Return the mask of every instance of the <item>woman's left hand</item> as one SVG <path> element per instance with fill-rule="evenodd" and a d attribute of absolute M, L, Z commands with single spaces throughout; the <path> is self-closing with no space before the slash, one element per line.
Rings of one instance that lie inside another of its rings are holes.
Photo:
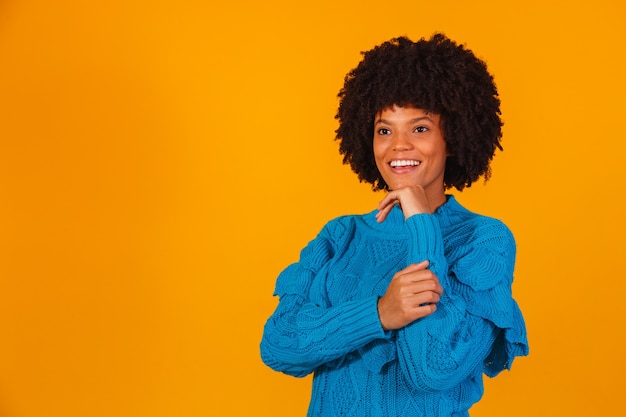
<path fill-rule="evenodd" d="M 384 221 L 387 216 L 394 205 L 399 204 L 403 212 L 406 219 L 415 214 L 432 214 L 433 211 L 431 207 L 423 187 L 417 185 L 402 188 L 397 190 L 390 191 L 378 205 L 378 213 L 376 214 L 376 218 L 379 223 Z"/>

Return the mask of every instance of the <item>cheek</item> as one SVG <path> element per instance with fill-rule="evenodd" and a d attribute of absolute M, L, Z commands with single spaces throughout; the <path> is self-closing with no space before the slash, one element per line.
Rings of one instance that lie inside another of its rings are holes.
<path fill-rule="evenodd" d="M 445 144 L 445 142 L 443 143 L 433 143 L 431 147 L 427 151 L 429 155 L 433 158 L 437 160 L 445 160 L 450 155 Z"/>

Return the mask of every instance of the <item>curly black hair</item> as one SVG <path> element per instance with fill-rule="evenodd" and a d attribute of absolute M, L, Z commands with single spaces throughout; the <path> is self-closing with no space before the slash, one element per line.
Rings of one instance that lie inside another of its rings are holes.
<path fill-rule="evenodd" d="M 376 167 L 373 151 L 374 119 L 377 113 L 394 105 L 420 108 L 439 114 L 441 118 L 441 126 L 449 155 L 444 172 L 444 189 L 455 188 L 459 190 L 468 187 L 482 176 L 487 180 L 491 174 L 489 165 L 497 148 L 503 150 L 500 143 L 501 135 L 500 102 L 497 89 L 485 63 L 463 46 L 456 43 L 440 33 L 436 33 L 428 40 L 423 38 L 416 42 L 404 37 L 394 38 L 363 53 L 363 60 L 346 75 L 344 85 L 338 95 L 340 102 L 335 118 L 340 121 L 336 133 L 344 163 L 349 164 L 361 182 L 371 183 L 374 190 L 389 190 L 387 185 Z"/>

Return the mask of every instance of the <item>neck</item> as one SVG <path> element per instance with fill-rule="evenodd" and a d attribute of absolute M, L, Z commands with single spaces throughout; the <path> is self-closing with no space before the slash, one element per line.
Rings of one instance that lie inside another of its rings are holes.
<path fill-rule="evenodd" d="M 441 192 L 434 196 L 429 196 L 429 202 L 431 209 L 433 213 L 442 205 L 446 203 L 447 199 L 445 192 Z"/>

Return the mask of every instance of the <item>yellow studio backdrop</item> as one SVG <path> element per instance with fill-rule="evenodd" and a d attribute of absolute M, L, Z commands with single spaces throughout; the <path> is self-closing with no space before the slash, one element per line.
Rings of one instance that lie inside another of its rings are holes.
<path fill-rule="evenodd" d="M 625 375 L 624 224 L 625 82 L 625 6 L 617 1 L 574 2 L 529 0 L 524 2 L 480 1 L 397 2 L 325 1 L 300 4 L 281 0 L 225 2 L 128 0 L 108 2 L 6 0 L 0 1 L 0 417 L 198 416 L 304 416 L 307 406 L 311 378 L 297 379 L 272 372 L 260 362 L 258 346 L 264 323 L 277 302 L 271 297 L 277 273 L 297 259 L 301 248 L 335 215 L 370 212 L 383 196 L 361 183 L 341 161 L 334 138 L 337 95 L 345 74 L 360 61 L 360 52 L 400 34 L 417 39 L 441 30 L 486 60 L 501 92 L 505 151 L 494 158 L 492 180 L 476 184 L 458 197 L 467 208 L 503 219 L 517 236 L 518 256 L 514 294 L 526 317 L 532 355 L 515 360 L 512 371 L 486 382 L 486 397 L 472 409 L 473 416 L 614 416 L 626 413 L 621 389 Z"/>

